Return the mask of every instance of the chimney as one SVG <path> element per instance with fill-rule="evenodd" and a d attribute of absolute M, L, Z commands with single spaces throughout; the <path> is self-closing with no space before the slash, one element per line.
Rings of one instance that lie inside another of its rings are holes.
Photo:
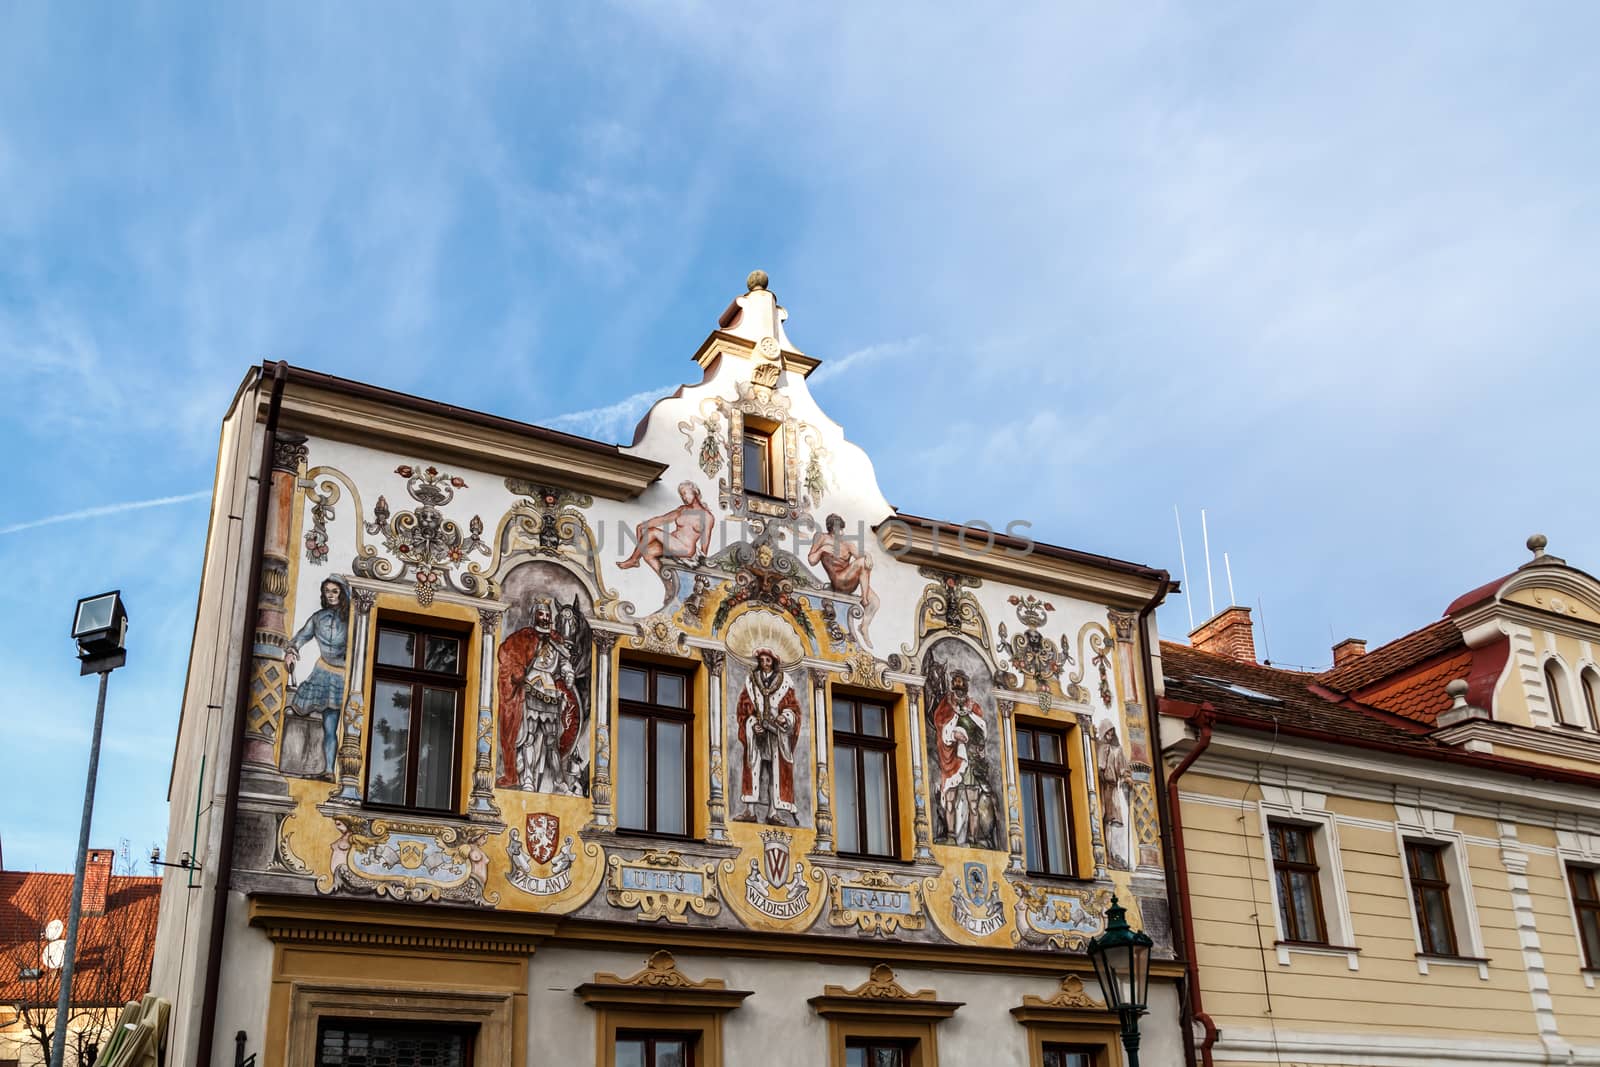
<path fill-rule="evenodd" d="M 82 910 L 84 915 L 100 915 L 105 914 L 115 851 L 107 849 L 89 849 L 87 853 L 83 890 Z"/>
<path fill-rule="evenodd" d="M 1189 636 L 1192 646 L 1202 651 L 1248 663 L 1257 662 L 1253 639 L 1253 627 L 1249 608 L 1235 605 L 1226 608 L 1191 632 Z"/>
<path fill-rule="evenodd" d="M 1333 646 L 1333 665 L 1335 669 L 1342 667 L 1366 655 L 1366 640 L 1352 637 L 1343 640 Z"/>

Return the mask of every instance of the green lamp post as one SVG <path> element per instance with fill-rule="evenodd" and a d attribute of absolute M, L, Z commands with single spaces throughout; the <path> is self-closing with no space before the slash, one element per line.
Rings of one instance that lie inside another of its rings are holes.
<path fill-rule="evenodd" d="M 1096 975 L 1109 1007 L 1118 1014 L 1121 1024 L 1121 1038 L 1128 1057 L 1129 1067 L 1139 1067 L 1139 1017 L 1146 1012 L 1149 970 L 1149 955 L 1154 942 L 1144 931 L 1133 931 L 1126 922 L 1126 909 L 1120 906 L 1113 894 L 1104 933 L 1090 940 L 1087 950 L 1096 971 Z"/>

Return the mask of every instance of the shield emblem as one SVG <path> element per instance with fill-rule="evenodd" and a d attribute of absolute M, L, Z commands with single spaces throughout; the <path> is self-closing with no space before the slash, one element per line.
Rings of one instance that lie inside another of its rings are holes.
<path fill-rule="evenodd" d="M 776 888 L 785 884 L 790 870 L 790 849 L 787 837 L 774 835 L 764 840 L 763 859 L 763 874 L 771 885 Z"/>
<path fill-rule="evenodd" d="M 558 816 L 550 813 L 533 813 L 526 816 L 527 840 L 528 852 L 533 861 L 542 864 L 548 864 L 555 856 L 558 850 L 560 824 Z"/>
<path fill-rule="evenodd" d="M 969 862 L 964 865 L 963 891 L 970 901 L 976 904 L 983 904 L 987 896 L 988 874 L 987 870 L 983 864 L 975 862 Z"/>

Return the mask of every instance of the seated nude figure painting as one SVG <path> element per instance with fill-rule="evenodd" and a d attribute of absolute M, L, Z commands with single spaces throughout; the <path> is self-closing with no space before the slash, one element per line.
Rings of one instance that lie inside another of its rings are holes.
<path fill-rule="evenodd" d="M 684 481 L 677 487 L 682 506 L 638 524 L 635 529 L 636 546 L 632 554 L 617 565 L 624 569 L 636 568 L 641 561 L 659 574 L 661 559 L 692 559 L 706 555 L 710 551 L 714 517 L 702 500 L 699 488 L 693 482 Z"/>

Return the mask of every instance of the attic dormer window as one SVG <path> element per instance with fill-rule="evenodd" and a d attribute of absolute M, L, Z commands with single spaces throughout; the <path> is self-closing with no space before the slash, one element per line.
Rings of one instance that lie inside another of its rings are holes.
<path fill-rule="evenodd" d="M 1565 673 L 1558 662 L 1553 659 L 1546 661 L 1543 671 L 1545 685 L 1554 721 L 1562 725 L 1576 725 L 1568 720 L 1563 703 L 1563 693 L 1565 678 Z"/>
<path fill-rule="evenodd" d="M 746 493 L 767 497 L 779 497 L 783 495 L 782 479 L 778 466 L 780 451 L 776 434 L 780 428 L 777 424 L 767 424 L 765 420 L 747 417 L 744 421 L 742 441 L 742 484 Z"/>
<path fill-rule="evenodd" d="M 1582 689 L 1589 721 L 1588 725 L 1591 729 L 1600 730 L 1600 673 L 1592 667 L 1584 669 L 1582 676 Z"/>

